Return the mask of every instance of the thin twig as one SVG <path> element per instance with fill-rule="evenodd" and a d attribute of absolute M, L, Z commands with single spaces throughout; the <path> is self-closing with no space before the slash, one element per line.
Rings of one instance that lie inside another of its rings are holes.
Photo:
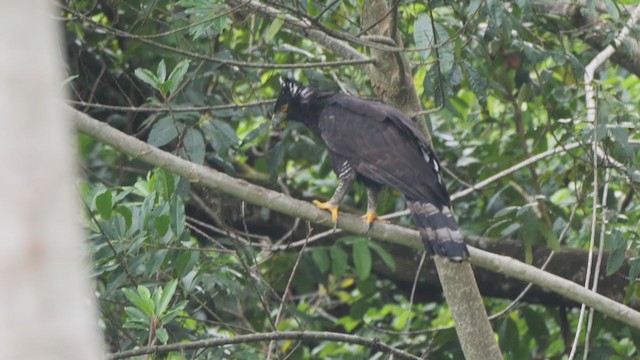
<path fill-rule="evenodd" d="M 397 357 L 398 359 L 419 360 L 419 358 L 411 354 L 386 344 L 375 338 L 369 339 L 359 336 L 347 334 L 330 332 L 310 331 L 287 331 L 283 332 L 259 333 L 244 335 L 240 335 L 229 338 L 215 338 L 189 342 L 185 342 L 142 348 L 109 354 L 106 359 L 110 360 L 123 359 L 146 354 L 162 354 L 174 351 L 183 351 L 200 349 L 205 348 L 213 348 L 227 345 L 276 340 L 293 340 L 300 341 L 304 340 L 317 341 L 329 341 L 342 342 L 364 346 Z"/>
<path fill-rule="evenodd" d="M 307 244 L 305 243 L 299 252 L 296 260 L 293 267 L 283 294 L 278 311 L 276 316 L 275 323 L 276 331 L 281 318 L 288 295 L 290 292 L 291 285 L 296 273 Z M 275 345 L 275 341 L 273 339 L 269 344 L 267 355 L 267 360 L 271 359 L 272 352 Z M 308 240 L 312 231 L 311 223 L 307 222 L 307 235 L 306 240 Z"/>
<path fill-rule="evenodd" d="M 637 21 L 640 14 L 640 6 L 636 6 L 627 22 L 616 37 L 613 44 L 608 45 L 604 50 L 597 54 L 585 68 L 584 78 L 585 84 L 585 99 L 587 110 L 587 122 L 592 124 L 593 130 L 593 138 L 592 149 L 594 178 L 593 183 L 593 203 L 591 231 L 587 271 L 585 279 L 585 287 L 588 288 L 590 279 L 597 223 L 598 187 L 598 158 L 599 146 L 598 148 L 597 100 L 593 83 L 595 72 L 607 59 L 611 57 L 627 36 Z M 583 302 L 581 308 L 575 336 L 569 357 L 569 360 L 574 359 L 581 331 L 586 306 Z"/>
<path fill-rule="evenodd" d="M 411 326 L 411 319 L 412 321 L 411 312 L 412 308 L 416 289 L 419 277 L 426 259 L 427 253 L 426 251 L 423 251 L 414 279 L 410 296 L 409 302 L 409 306 L 407 310 L 408 315 L 408 319 L 405 326 L 405 331 L 409 330 Z"/>
<path fill-rule="evenodd" d="M 607 168 L 605 174 L 601 211 L 601 223 L 600 236 L 598 248 L 598 252 L 593 280 L 592 291 L 597 292 L 600 272 L 603 255 L 607 218 L 607 203 L 610 174 L 610 168 Z M 593 323 L 594 309 L 590 307 L 585 339 L 583 359 L 587 360 L 589 349 L 589 340 Z"/>

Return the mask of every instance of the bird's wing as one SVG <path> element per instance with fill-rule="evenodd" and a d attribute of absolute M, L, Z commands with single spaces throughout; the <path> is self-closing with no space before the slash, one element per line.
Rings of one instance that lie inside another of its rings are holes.
<path fill-rule="evenodd" d="M 440 167 L 435 156 L 417 128 L 407 117 L 397 110 L 384 104 L 369 102 L 354 98 L 341 96 L 326 105 L 319 117 L 319 124 L 320 135 L 330 151 L 348 160 L 358 174 L 375 182 L 397 189 L 409 199 L 432 203 L 439 207 L 450 205 L 449 197 L 439 172 Z"/>

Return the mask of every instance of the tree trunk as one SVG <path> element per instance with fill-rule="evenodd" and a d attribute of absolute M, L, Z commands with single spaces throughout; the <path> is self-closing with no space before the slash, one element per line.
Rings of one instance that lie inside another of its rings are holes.
<path fill-rule="evenodd" d="M 503 359 L 498 346 L 469 262 L 457 264 L 440 257 L 435 256 L 435 263 L 445 296 L 454 318 L 456 331 L 462 348 L 466 358 L 483 360 L 490 359 Z M 372 58 L 376 59 L 376 64 L 371 66 L 370 70 L 372 85 L 381 98 L 405 112 L 417 112 L 421 110 L 421 104 L 413 84 L 409 62 L 403 53 L 390 53 L 372 49 Z M 363 7 L 363 28 L 370 28 L 370 33 L 375 35 L 388 37 L 394 41 L 399 48 L 403 45 L 397 33 L 395 17 L 396 9 L 391 9 L 386 0 L 368 0 Z M 426 135 L 431 140 L 426 126 L 421 126 Z M 424 121 L 419 119 L 423 125 Z"/>
<path fill-rule="evenodd" d="M 89 285 L 85 250 L 80 229 L 81 213 L 77 200 L 71 125 L 63 116 L 61 67 L 58 33 L 55 29 L 53 3 L 48 1 L 3 1 L 0 6 L 0 45 L 3 50 L 0 56 L 0 156 L 4 174 L 0 177 L 0 227 L 4 235 L 0 245 L 0 353 L 0 359 L 96 359 L 102 357 L 96 314 Z"/>

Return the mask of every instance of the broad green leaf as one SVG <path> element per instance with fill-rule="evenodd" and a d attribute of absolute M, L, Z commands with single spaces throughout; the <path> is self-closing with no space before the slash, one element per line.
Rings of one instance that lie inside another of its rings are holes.
<path fill-rule="evenodd" d="M 150 323 L 150 318 L 143 312 L 138 308 L 136 307 L 129 307 L 129 306 L 124 309 L 127 316 L 127 321 L 135 322 L 137 323 L 146 324 L 146 325 L 147 330 Z"/>
<path fill-rule="evenodd" d="M 611 15 L 611 19 L 615 22 L 619 21 L 620 18 L 618 8 L 614 1 L 612 0 L 604 0 L 605 6 L 606 4 L 607 12 L 606 12 L 610 17 Z"/>
<path fill-rule="evenodd" d="M 284 159 L 285 151 L 285 147 L 283 141 L 280 141 L 272 148 L 267 160 L 268 167 L 270 176 L 273 180 L 277 177 L 280 167 Z"/>
<path fill-rule="evenodd" d="M 173 232 L 175 237 L 180 238 L 185 228 L 186 224 L 185 212 L 184 207 L 184 203 L 180 196 L 174 195 L 175 196 L 171 199 L 170 206 L 171 228 Z"/>
<path fill-rule="evenodd" d="M 615 231 L 611 240 L 609 244 L 609 251 L 610 251 L 606 267 L 606 274 L 607 276 L 611 275 L 620 269 L 624 263 L 626 251 L 626 242 L 622 235 L 619 232 Z"/>
<path fill-rule="evenodd" d="M 153 126 L 149 134 L 147 141 L 150 145 L 158 147 L 164 146 L 173 140 L 178 136 L 178 128 L 175 123 L 171 118 L 172 117 L 167 116 L 159 119 Z"/>
<path fill-rule="evenodd" d="M 144 299 L 150 299 L 151 297 L 151 293 L 148 288 L 142 285 L 140 285 L 137 287 L 137 291 L 141 298 Z"/>
<path fill-rule="evenodd" d="M 435 39 L 437 45 L 444 44 L 438 47 L 437 52 L 442 73 L 445 74 L 452 70 L 454 63 L 455 45 L 453 41 L 449 41 L 449 35 L 446 29 L 440 24 L 436 24 L 436 30 L 437 38 Z"/>
<path fill-rule="evenodd" d="M 331 262 L 328 254 L 325 248 L 318 247 L 318 248 L 313 249 L 311 254 L 314 261 L 321 273 L 325 273 L 329 270 L 331 266 Z"/>
<path fill-rule="evenodd" d="M 372 262 L 370 250 L 368 244 L 368 240 L 365 238 L 361 238 L 354 242 L 353 247 L 353 254 L 356 273 L 361 280 L 364 280 L 368 278 L 371 272 Z"/>
<path fill-rule="evenodd" d="M 547 244 L 553 251 L 559 251 L 560 249 L 560 244 L 557 236 L 550 227 L 549 227 L 544 223 L 540 222 L 539 225 L 539 230 L 541 234 L 545 237 Z"/>
<path fill-rule="evenodd" d="M 256 139 L 259 136 L 266 133 L 270 130 L 270 123 L 263 123 L 257 127 L 249 132 L 242 140 L 242 145 L 249 143 Z"/>
<path fill-rule="evenodd" d="M 416 48 L 423 49 L 419 51 L 422 58 L 424 59 L 428 58 L 431 52 L 431 47 L 434 42 L 433 30 L 430 17 L 425 13 L 419 15 L 414 23 L 414 31 L 413 35 Z"/>
<path fill-rule="evenodd" d="M 177 4 L 185 9 L 185 13 L 189 15 L 189 21 L 191 25 L 189 29 L 189 34 L 195 39 L 202 38 L 208 36 L 210 38 L 223 31 L 228 22 L 228 18 L 224 13 L 229 11 L 224 5 L 214 3 L 210 0 L 180 0 Z"/>
<path fill-rule="evenodd" d="M 494 218 L 496 218 L 504 216 L 513 212 L 518 211 L 520 210 L 521 206 L 509 206 L 504 208 L 503 208 L 498 211 L 494 214 Z"/>
<path fill-rule="evenodd" d="M 501 349 L 504 353 L 510 352 L 514 352 L 517 348 L 519 344 L 520 335 L 519 334 L 518 328 L 514 321 L 510 317 L 506 317 L 500 323 L 498 327 L 499 340 L 499 344 Z"/>
<path fill-rule="evenodd" d="M 166 66 L 163 58 L 158 65 L 156 73 L 156 77 L 159 83 L 164 83 L 166 79 Z"/>
<path fill-rule="evenodd" d="M 396 266 L 395 261 L 391 254 L 381 245 L 375 241 L 371 241 L 367 243 L 378 255 L 383 261 L 387 267 L 392 271 L 390 272 L 395 272 Z"/>
<path fill-rule="evenodd" d="M 146 267 L 145 269 L 147 273 L 154 273 L 158 271 L 160 267 L 163 263 L 168 253 L 168 249 L 160 249 L 152 252 L 151 257 L 146 263 Z"/>
<path fill-rule="evenodd" d="M 130 208 L 126 206 L 119 206 L 115 209 L 117 213 L 121 214 L 125 221 L 126 230 L 128 231 L 130 230 L 132 225 L 133 225 L 133 214 Z"/>
<path fill-rule="evenodd" d="M 107 190 L 96 197 L 96 207 L 99 213 L 103 219 L 108 219 L 111 217 L 113 204 L 112 203 L 112 196 L 111 191 Z"/>
<path fill-rule="evenodd" d="M 149 318 L 153 317 L 154 313 L 154 305 L 151 299 L 151 295 L 149 291 L 145 286 L 139 285 L 137 289 L 137 293 L 129 289 L 122 289 L 123 292 L 129 301 L 130 301 L 139 309 Z"/>
<path fill-rule="evenodd" d="M 332 261 L 332 272 L 337 278 L 341 278 L 346 273 L 348 262 L 348 254 L 339 246 L 335 245 L 330 248 L 330 253 Z"/>
<path fill-rule="evenodd" d="M 219 120 L 210 120 L 200 125 L 200 127 L 218 155 L 223 158 L 227 158 L 229 148 L 238 144 L 238 139 L 236 134 L 232 127 L 228 124 Z"/>
<path fill-rule="evenodd" d="M 541 347 L 546 348 L 550 335 L 544 318 L 541 314 L 536 311 L 526 307 L 525 307 L 518 311 L 520 311 L 527 325 L 529 331 L 536 339 L 536 341 Z"/>
<path fill-rule="evenodd" d="M 392 326 L 395 330 L 400 331 L 404 329 L 410 317 L 411 313 L 412 312 L 406 311 L 402 311 L 399 316 L 395 316 L 393 317 Z"/>
<path fill-rule="evenodd" d="M 187 131 L 183 141 L 185 149 L 189 157 L 190 161 L 199 164 L 203 164 L 205 156 L 205 143 L 201 132 L 193 128 L 189 128 Z"/>
<path fill-rule="evenodd" d="M 164 328 L 159 328 L 161 329 L 157 329 L 155 333 L 156 337 L 162 344 L 166 344 L 168 341 L 169 337 L 166 329 Z"/>
<path fill-rule="evenodd" d="M 265 41 L 270 42 L 275 36 L 279 31 L 284 23 L 285 15 L 285 13 L 280 13 L 271 23 L 265 34 Z"/>
<path fill-rule="evenodd" d="M 167 308 L 175 292 L 177 285 L 177 280 L 174 279 L 167 284 L 164 288 L 159 302 L 156 306 L 157 314 L 163 314 Z"/>
<path fill-rule="evenodd" d="M 161 214 L 163 215 L 158 216 L 153 219 L 154 223 L 155 230 L 158 237 L 163 237 L 167 232 L 171 223 L 171 221 L 170 217 L 166 214 Z"/>
<path fill-rule="evenodd" d="M 171 322 L 175 317 L 179 315 L 181 311 L 183 311 L 188 302 L 188 301 L 185 300 L 181 301 L 177 304 L 170 310 L 165 313 L 167 314 L 161 315 L 161 322 L 165 325 Z"/>
<path fill-rule="evenodd" d="M 630 283 L 634 283 L 640 274 L 640 259 L 633 259 L 629 261 L 629 279 Z"/>
<path fill-rule="evenodd" d="M 137 68 L 134 72 L 135 75 L 141 80 L 152 87 L 153 88 L 157 90 L 159 90 L 161 83 L 156 76 L 150 70 L 142 68 Z"/>
<path fill-rule="evenodd" d="M 174 274 L 180 278 L 186 275 L 193 267 L 193 261 L 197 261 L 198 253 L 190 251 L 185 251 L 180 253 L 175 263 Z"/>
<path fill-rule="evenodd" d="M 190 64 L 190 60 L 185 59 L 178 63 L 174 68 L 169 76 L 168 81 L 170 81 L 171 85 L 169 89 L 170 93 L 173 93 L 179 86 L 182 83 L 184 76 L 188 70 Z"/>

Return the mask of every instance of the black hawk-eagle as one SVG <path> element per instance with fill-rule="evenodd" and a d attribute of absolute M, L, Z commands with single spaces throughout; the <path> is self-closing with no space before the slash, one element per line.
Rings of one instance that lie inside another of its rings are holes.
<path fill-rule="evenodd" d="M 376 200 L 379 190 L 386 186 L 397 190 L 402 193 L 418 227 L 426 249 L 432 254 L 443 256 L 455 261 L 462 261 L 469 253 L 451 210 L 450 198 L 440 173 L 441 167 L 432 149 L 415 123 L 400 111 L 383 103 L 368 101 L 344 94 L 317 90 L 287 78 L 281 78 L 282 87 L 274 109 L 273 126 L 277 127 L 282 120 L 299 121 L 318 135 L 327 148 L 333 169 L 338 176 L 339 182 L 334 194 L 328 202 L 314 201 L 314 205 L 331 212 L 334 223 L 338 218 L 338 207 L 354 181 L 358 181 L 366 187 L 368 199 L 368 208 L 364 218 L 369 225 L 378 218 L 376 211 Z"/>

